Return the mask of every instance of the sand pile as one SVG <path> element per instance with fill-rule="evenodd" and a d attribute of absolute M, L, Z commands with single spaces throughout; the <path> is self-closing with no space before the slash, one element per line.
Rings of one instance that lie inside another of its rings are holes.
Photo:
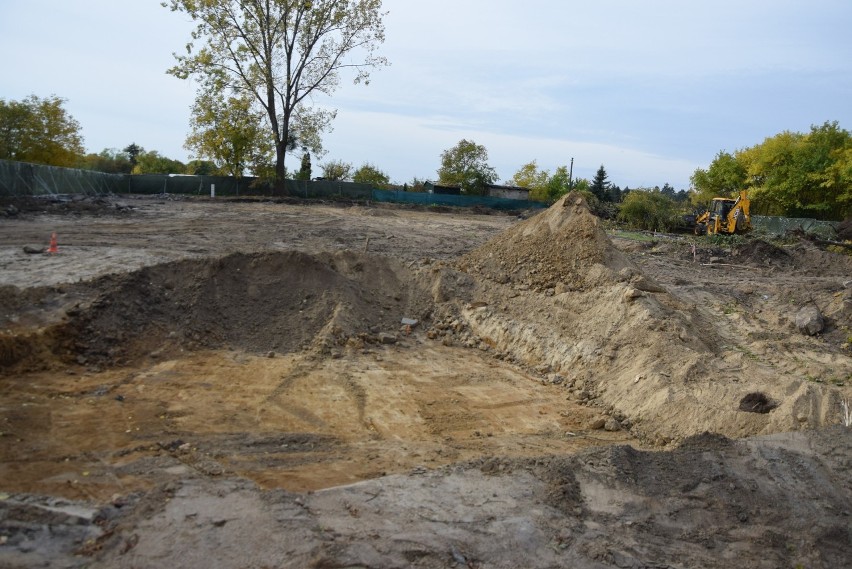
<path fill-rule="evenodd" d="M 570 193 L 544 212 L 519 224 L 496 237 L 460 260 L 459 267 L 466 272 L 476 272 L 498 283 L 514 282 L 524 284 L 535 290 L 541 291 L 561 286 L 576 290 L 599 284 L 601 278 L 608 281 L 616 280 L 616 274 L 624 270 L 620 278 L 628 278 L 635 272 L 635 266 L 619 251 L 613 247 L 600 224 L 600 219 L 590 212 L 583 197 Z"/>
<path fill-rule="evenodd" d="M 612 428 L 627 428 L 645 441 L 660 443 L 679 440 L 708 430 L 735 437 L 796 428 L 804 421 L 820 423 L 831 404 L 830 393 L 804 389 L 799 378 L 778 379 L 777 373 L 729 347 L 737 341 L 736 331 L 725 328 L 708 308 L 687 303 L 654 282 L 612 245 L 600 224 L 579 195 L 568 195 L 543 213 L 513 227 L 461 259 L 456 267 L 474 281 L 468 304 L 458 307 L 466 324 L 481 341 L 503 357 L 529 365 L 551 381 L 566 386 L 569 396 L 601 408 L 613 421 Z M 749 393 L 761 393 L 774 404 L 770 413 L 751 413 L 740 410 L 740 400 Z"/>

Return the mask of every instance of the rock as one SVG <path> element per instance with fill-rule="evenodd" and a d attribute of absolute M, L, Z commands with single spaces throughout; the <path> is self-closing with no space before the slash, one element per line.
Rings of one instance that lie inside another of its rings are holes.
<path fill-rule="evenodd" d="M 598 430 L 604 428 L 607 422 L 605 418 L 601 417 L 595 419 L 589 424 L 589 428 L 594 430 Z"/>
<path fill-rule="evenodd" d="M 628 287 L 623 296 L 623 299 L 627 302 L 631 302 L 638 298 L 644 296 L 643 292 L 633 287 Z"/>
<path fill-rule="evenodd" d="M 45 252 L 46 248 L 44 247 L 37 247 L 29 245 L 25 245 L 23 248 L 23 252 L 27 254 L 41 254 Z"/>
<path fill-rule="evenodd" d="M 390 344 L 394 344 L 398 341 L 396 336 L 389 334 L 381 334 L 379 338 L 381 344 L 389 345 Z"/>
<path fill-rule="evenodd" d="M 612 417 L 605 421 L 604 427 L 605 431 L 614 432 L 621 430 L 621 425 L 618 420 Z"/>
<path fill-rule="evenodd" d="M 667 292 L 665 288 L 647 277 L 643 275 L 634 278 L 631 283 L 635 289 L 642 291 L 656 293 L 660 293 Z"/>
<path fill-rule="evenodd" d="M 809 305 L 800 309 L 795 318 L 796 327 L 803 334 L 812 336 L 821 332 L 824 328 L 824 319 L 817 306 L 813 305 Z"/>

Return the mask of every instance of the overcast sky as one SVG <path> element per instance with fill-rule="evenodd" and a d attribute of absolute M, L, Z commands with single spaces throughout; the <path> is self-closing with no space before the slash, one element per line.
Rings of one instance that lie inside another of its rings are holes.
<path fill-rule="evenodd" d="M 842 128 L 852 129 L 852 0 L 598 0 L 594 1 L 498 0 L 385 0 L 387 40 L 381 50 L 392 65 L 377 71 L 368 87 L 345 82 L 333 98 L 316 101 L 338 109 L 333 131 L 323 137 L 328 153 L 313 165 L 335 158 L 358 165 L 370 161 L 401 184 L 414 178 L 435 179 L 441 152 L 465 138 L 485 146 L 501 180 L 509 180 L 523 164 L 533 160 L 549 171 L 574 159 L 574 176 L 589 178 L 604 164 L 612 183 L 633 188 L 668 184 L 687 190 L 694 169 L 708 166 L 719 151 L 749 147 L 785 130 L 807 132 L 811 125 L 838 120 Z M 64 97 L 68 111 L 80 123 L 88 152 L 136 144 L 186 162 L 191 156 L 183 147 L 195 85 L 164 74 L 190 37 L 191 21 L 160 6 L 160 0 L 0 0 L 0 98 L 18 100 L 30 95 Z"/>

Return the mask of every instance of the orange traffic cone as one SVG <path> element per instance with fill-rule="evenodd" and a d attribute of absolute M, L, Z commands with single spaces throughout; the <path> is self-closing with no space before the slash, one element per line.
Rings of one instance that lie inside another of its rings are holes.
<path fill-rule="evenodd" d="M 54 254 L 58 253 L 58 247 L 57 243 L 56 232 L 53 232 L 51 236 L 50 244 L 46 252 L 49 254 Z"/>

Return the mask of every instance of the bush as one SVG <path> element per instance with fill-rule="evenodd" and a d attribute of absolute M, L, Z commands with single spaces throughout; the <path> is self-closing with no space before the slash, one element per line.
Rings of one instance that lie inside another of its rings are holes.
<path fill-rule="evenodd" d="M 619 220 L 633 228 L 664 232 L 668 231 L 680 224 L 680 214 L 678 206 L 672 199 L 657 190 L 634 190 L 629 193 L 622 204 L 618 216 Z"/>

